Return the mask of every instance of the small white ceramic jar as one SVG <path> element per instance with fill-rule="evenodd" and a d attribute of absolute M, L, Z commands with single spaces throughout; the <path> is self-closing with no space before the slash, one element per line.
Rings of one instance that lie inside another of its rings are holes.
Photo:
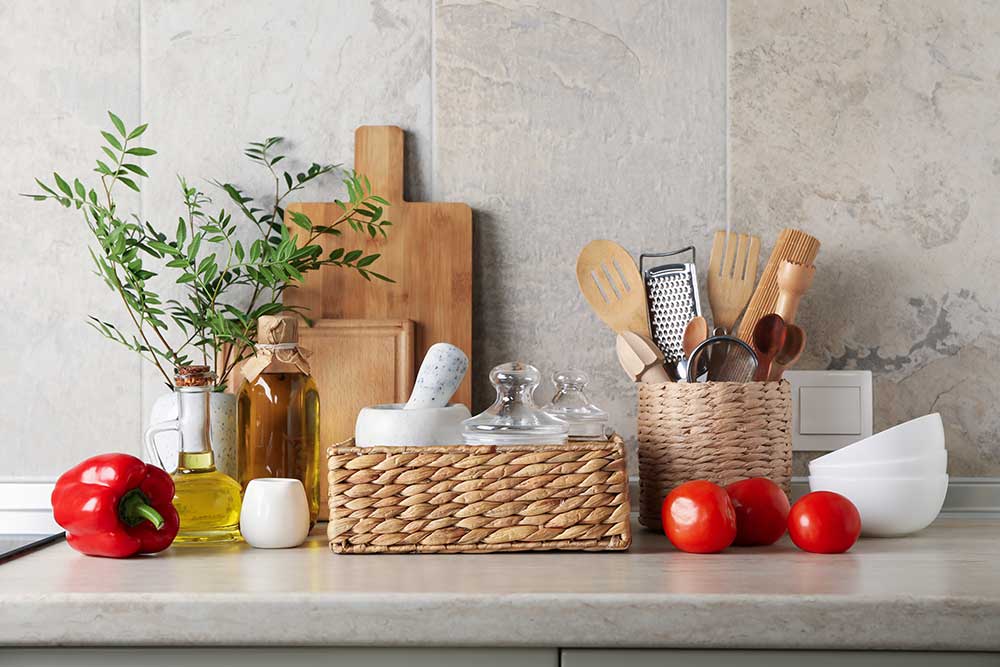
<path fill-rule="evenodd" d="M 256 548 L 290 548 L 304 543 L 309 531 L 309 508 L 304 488 L 300 480 L 285 478 L 259 478 L 249 482 L 243 500 L 240 519 L 240 530 L 247 543 Z"/>

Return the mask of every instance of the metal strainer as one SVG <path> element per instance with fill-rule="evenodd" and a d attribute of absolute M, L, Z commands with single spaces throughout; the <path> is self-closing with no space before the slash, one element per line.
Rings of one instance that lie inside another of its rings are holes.
<path fill-rule="evenodd" d="M 646 288 L 652 338 L 664 355 L 667 368 L 672 368 L 684 357 L 682 342 L 685 327 L 692 318 L 701 315 L 701 311 L 696 272 L 694 245 L 677 250 L 663 253 L 645 253 L 640 255 L 640 267 Z M 642 267 L 647 259 L 670 257 L 689 251 L 691 255 L 690 263 L 664 264 L 647 270 Z"/>

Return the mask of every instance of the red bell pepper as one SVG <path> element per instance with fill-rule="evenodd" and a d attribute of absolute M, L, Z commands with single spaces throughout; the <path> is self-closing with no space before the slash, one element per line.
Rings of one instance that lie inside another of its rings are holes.
<path fill-rule="evenodd" d="M 55 521 L 66 530 L 68 545 L 87 555 L 122 558 L 141 553 L 155 553 L 167 548 L 175 538 L 179 528 L 179 516 L 173 505 L 174 483 L 165 471 L 128 454 L 103 454 L 88 459 L 66 472 L 58 479 L 51 497 Z"/>

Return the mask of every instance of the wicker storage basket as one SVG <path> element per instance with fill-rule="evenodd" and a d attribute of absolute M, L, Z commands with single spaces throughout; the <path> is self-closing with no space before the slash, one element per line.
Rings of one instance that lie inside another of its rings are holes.
<path fill-rule="evenodd" d="M 327 533 L 333 551 L 339 553 L 468 553 L 541 550 L 626 550 L 631 542 L 627 468 L 622 440 L 616 436 L 608 441 L 549 446 L 354 447 L 353 440 L 328 449 L 330 519 Z"/>
<path fill-rule="evenodd" d="M 792 455 L 791 440 L 791 391 L 787 381 L 776 382 L 726 383 L 720 382 L 652 384 L 641 384 L 639 388 L 638 432 L 638 452 L 640 471 L 639 522 L 648 529 L 662 530 L 661 507 L 666 495 L 676 486 L 689 480 L 706 479 L 723 485 L 748 477 L 767 477 L 790 492 Z"/>

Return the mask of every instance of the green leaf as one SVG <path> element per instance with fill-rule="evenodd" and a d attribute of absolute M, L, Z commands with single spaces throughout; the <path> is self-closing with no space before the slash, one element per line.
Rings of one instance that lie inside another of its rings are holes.
<path fill-rule="evenodd" d="M 118 139 L 114 135 L 110 133 L 105 131 L 101 131 L 101 133 L 110 145 L 114 148 L 118 150 L 122 150 L 122 146 Z"/>
<path fill-rule="evenodd" d="M 141 124 L 130 132 L 127 136 L 127 139 L 130 140 L 137 138 L 143 134 L 146 130 L 149 124 Z"/>
<path fill-rule="evenodd" d="M 86 199 L 86 190 L 82 183 L 78 179 L 74 179 L 74 189 L 77 195 L 82 199 Z"/>
<path fill-rule="evenodd" d="M 188 258 L 193 261 L 197 255 L 201 243 L 202 235 L 199 233 L 194 236 L 188 248 L 187 253 Z"/>
<path fill-rule="evenodd" d="M 191 273 L 183 273 L 176 281 L 177 284 L 183 284 L 193 282 L 195 279 L 195 275 Z"/>
<path fill-rule="evenodd" d="M 144 147 L 132 147 L 124 152 L 129 155 L 142 156 L 151 156 L 156 154 L 156 151 L 152 149 Z"/>
<path fill-rule="evenodd" d="M 361 250 L 352 250 L 345 255 L 343 261 L 349 264 L 353 262 L 359 258 L 363 254 Z"/>
<path fill-rule="evenodd" d="M 313 227 L 312 221 L 310 219 L 306 214 L 299 212 L 293 211 L 289 213 L 293 222 L 298 226 L 307 231 L 311 231 Z"/>
<path fill-rule="evenodd" d="M 356 266 L 360 268 L 360 267 L 364 267 L 369 265 L 376 261 L 380 256 L 380 254 L 372 254 L 374 255 L 369 255 L 363 258 L 357 262 Z"/>
<path fill-rule="evenodd" d="M 71 198 L 73 197 L 73 192 L 69 185 L 59 174 L 54 172 L 53 174 L 55 181 L 57 185 L 60 190 Z"/>
<path fill-rule="evenodd" d="M 121 166 L 125 169 L 140 176 L 145 177 L 149 177 L 149 174 L 147 172 L 137 165 L 129 163 L 126 163 Z"/>
<path fill-rule="evenodd" d="M 35 181 L 38 186 L 44 191 L 54 196 L 57 196 L 55 191 L 54 191 L 49 187 L 44 184 L 40 179 L 36 178 Z"/>
<path fill-rule="evenodd" d="M 187 230 L 185 222 L 183 218 L 179 218 L 175 236 L 176 241 L 178 246 L 182 246 L 186 240 L 187 234 Z"/>
<path fill-rule="evenodd" d="M 121 119 L 109 110 L 108 114 L 112 122 L 122 137 L 126 137 L 126 132 L 125 125 Z"/>
<path fill-rule="evenodd" d="M 140 190 L 139 186 L 131 179 L 123 176 L 119 176 L 117 180 L 124 184 L 131 189 L 137 192 L 141 191 Z"/>
<path fill-rule="evenodd" d="M 112 162 L 113 163 L 117 163 L 119 158 L 111 149 L 106 146 L 101 146 L 101 150 L 105 153 Z M 111 171 L 109 168 L 109 172 Z"/>

